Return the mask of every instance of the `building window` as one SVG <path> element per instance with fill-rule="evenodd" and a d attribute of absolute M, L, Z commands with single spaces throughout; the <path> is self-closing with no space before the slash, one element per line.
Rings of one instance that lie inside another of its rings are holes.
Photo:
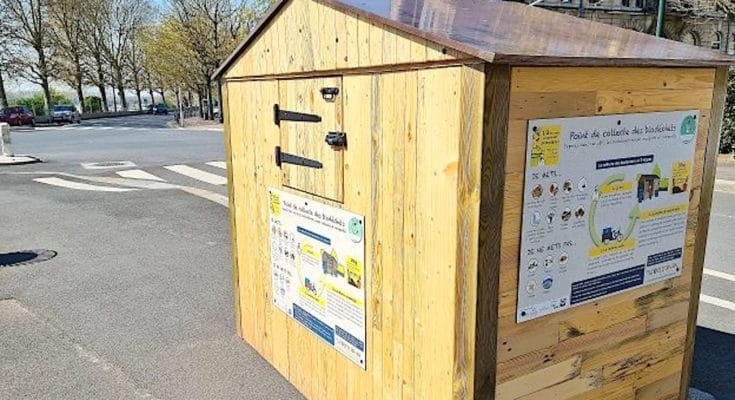
<path fill-rule="evenodd" d="M 716 32 L 715 35 L 715 37 L 712 43 L 711 48 L 716 50 L 720 50 L 721 49 L 722 41 L 722 33 L 720 32 Z"/>
<path fill-rule="evenodd" d="M 639 8 L 643 8 L 644 6 L 645 0 L 635 0 L 635 7 Z"/>
<path fill-rule="evenodd" d="M 730 39 L 729 46 L 729 54 L 735 54 L 735 34 L 733 34 Z"/>
<path fill-rule="evenodd" d="M 622 0 L 621 3 L 622 6 L 625 7 L 630 7 L 630 0 Z"/>

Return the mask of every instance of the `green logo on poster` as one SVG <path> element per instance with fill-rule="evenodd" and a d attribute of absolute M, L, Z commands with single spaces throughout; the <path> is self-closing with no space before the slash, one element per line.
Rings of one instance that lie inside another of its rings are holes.
<path fill-rule="evenodd" d="M 353 242 L 358 243 L 362 240 L 363 236 L 364 229 L 362 220 L 356 218 L 352 218 L 349 222 L 348 227 L 348 231 L 350 238 Z"/>
<path fill-rule="evenodd" d="M 696 116 L 690 115 L 684 118 L 684 120 L 681 125 L 680 130 L 680 137 L 684 144 L 689 143 L 694 139 L 697 129 L 697 125 Z"/>

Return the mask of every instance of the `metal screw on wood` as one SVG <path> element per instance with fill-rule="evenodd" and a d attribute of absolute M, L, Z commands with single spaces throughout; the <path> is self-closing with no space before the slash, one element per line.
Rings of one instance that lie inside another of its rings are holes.
<path fill-rule="evenodd" d="M 13 155 L 11 148 L 10 127 L 8 123 L 0 123 L 0 131 L 2 137 L 0 141 L 0 155 L 7 157 L 12 157 Z"/>

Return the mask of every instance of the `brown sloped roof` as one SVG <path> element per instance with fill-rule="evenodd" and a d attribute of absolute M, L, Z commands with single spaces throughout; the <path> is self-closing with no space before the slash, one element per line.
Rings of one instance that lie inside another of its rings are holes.
<path fill-rule="evenodd" d="M 431 41 L 492 63 L 503 63 L 517 65 L 584 65 L 645 66 L 710 66 L 735 64 L 735 58 L 711 50 L 587 20 L 519 3 L 488 0 L 320 0 L 339 10 L 356 14 L 402 31 Z M 215 74 L 216 78 L 230 67 L 238 56 L 288 1 L 282 0 L 274 5 L 260 24 L 222 65 Z"/>

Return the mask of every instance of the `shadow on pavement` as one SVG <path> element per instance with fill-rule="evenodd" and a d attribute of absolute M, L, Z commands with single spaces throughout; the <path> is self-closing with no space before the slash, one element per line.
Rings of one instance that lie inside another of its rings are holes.
<path fill-rule="evenodd" d="M 717 400 L 735 400 L 735 335 L 698 326 L 696 336 L 694 362 L 691 386 L 714 395 Z"/>

